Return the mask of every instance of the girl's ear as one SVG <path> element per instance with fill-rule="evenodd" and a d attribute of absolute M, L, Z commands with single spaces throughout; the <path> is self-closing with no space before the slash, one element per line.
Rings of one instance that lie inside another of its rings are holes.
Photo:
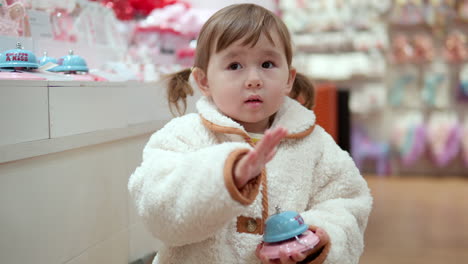
<path fill-rule="evenodd" d="M 295 68 L 291 68 L 289 71 L 289 75 L 286 87 L 285 94 L 288 95 L 291 91 L 292 90 L 296 75 L 296 70 Z"/>
<path fill-rule="evenodd" d="M 192 72 L 193 76 L 194 79 L 202 94 L 206 96 L 210 96 L 211 95 L 210 90 L 208 85 L 208 81 L 207 76 L 203 70 L 197 67 L 195 67 Z"/>

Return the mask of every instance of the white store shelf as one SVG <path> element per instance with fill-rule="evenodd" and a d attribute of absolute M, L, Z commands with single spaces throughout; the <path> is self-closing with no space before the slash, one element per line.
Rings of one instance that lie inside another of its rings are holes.
<path fill-rule="evenodd" d="M 39 156 L 74 149 L 113 141 L 136 136 L 152 133 L 161 128 L 168 121 L 166 120 L 148 122 L 136 125 L 120 128 L 97 131 L 69 136 L 58 138 L 54 138 L 41 140 L 37 140 L 8 145 L 0 146 L 0 164 L 27 158 Z"/>
<path fill-rule="evenodd" d="M 164 83 L 148 83 L 124 82 L 119 83 L 59 81 L 0 81 L 0 164 L 17 160 L 121 139 L 151 133 L 162 127 L 172 116 L 167 106 L 166 91 Z M 191 98 L 188 102 L 188 112 L 193 111 L 196 98 Z"/>
<path fill-rule="evenodd" d="M 126 112 L 126 91 L 127 87 L 123 86 L 119 87 L 71 87 L 49 87 L 50 123 L 50 137 L 55 138 L 79 134 L 108 129 L 127 127 Z"/>
<path fill-rule="evenodd" d="M 37 86 L 28 87 L 20 85 L 16 86 L 6 83 L 1 83 L 0 88 L 0 146 L 4 145 L 36 140 L 40 140 L 49 138 L 48 104 L 48 91 L 46 86 L 39 86 L 37 81 L 32 84 Z"/>
<path fill-rule="evenodd" d="M 130 89 L 127 90 L 128 94 L 126 102 L 127 102 L 128 112 L 127 110 L 128 117 L 127 117 L 129 125 L 156 120 L 168 120 L 172 117 L 168 107 L 165 85 L 156 83 L 148 83 L 144 85 L 130 85 Z"/>

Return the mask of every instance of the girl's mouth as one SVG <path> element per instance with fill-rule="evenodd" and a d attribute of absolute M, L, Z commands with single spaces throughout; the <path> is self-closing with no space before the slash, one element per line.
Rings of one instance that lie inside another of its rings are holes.
<path fill-rule="evenodd" d="M 257 95 L 251 95 L 253 96 L 249 96 L 245 102 L 248 106 L 253 107 L 259 107 L 263 102 L 261 97 Z"/>
<path fill-rule="evenodd" d="M 258 95 L 253 95 L 249 96 L 245 102 L 248 103 L 259 103 L 263 102 L 261 97 Z"/>

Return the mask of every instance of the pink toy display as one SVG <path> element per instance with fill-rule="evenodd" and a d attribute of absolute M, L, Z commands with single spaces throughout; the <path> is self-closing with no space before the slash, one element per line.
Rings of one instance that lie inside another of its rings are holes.
<path fill-rule="evenodd" d="M 463 125 L 462 130 L 462 134 L 461 138 L 463 154 L 463 158 L 465 166 L 468 167 L 468 118 L 466 118 Z"/>
<path fill-rule="evenodd" d="M 438 166 L 442 167 L 448 164 L 458 153 L 460 149 L 460 145 L 459 142 L 461 136 L 461 132 L 459 124 L 456 124 L 456 125 L 448 129 L 447 133 L 448 132 L 445 144 L 445 146 L 441 151 L 433 153 L 434 157 L 434 158 Z"/>
<path fill-rule="evenodd" d="M 425 140 L 426 136 L 424 124 L 421 124 L 409 129 L 407 132 L 404 143 L 400 152 L 401 157 L 404 165 L 409 166 L 415 163 L 421 156 L 425 150 Z"/>
<path fill-rule="evenodd" d="M 58 8 L 53 11 L 51 15 L 51 23 L 53 35 L 55 40 L 73 42 L 77 42 L 77 37 L 74 31 L 74 23 L 72 15 L 65 9 Z"/>
<path fill-rule="evenodd" d="M 467 38 L 463 32 L 456 31 L 452 31 L 447 37 L 445 43 L 444 51 L 444 55 L 449 62 L 461 62 L 467 59 L 468 57 Z"/>
<path fill-rule="evenodd" d="M 92 75 L 86 74 L 67 74 L 67 75 L 72 77 L 73 80 L 78 81 L 95 81 L 95 80 Z"/>
<path fill-rule="evenodd" d="M 23 23 L 26 13 L 26 11 L 22 3 L 16 2 L 9 5 L 6 0 L 0 0 L 0 35 L 13 36 L 19 36 L 23 35 L 22 23 Z"/>
<path fill-rule="evenodd" d="M 412 1 L 396 1 L 392 10 L 390 13 L 390 19 L 392 23 L 406 25 L 412 25 L 419 24 L 423 23 L 425 19 L 424 14 L 424 7 L 422 2 Z"/>
<path fill-rule="evenodd" d="M 391 137 L 391 143 L 397 150 L 401 158 L 403 165 L 410 166 L 419 160 L 425 152 L 426 148 L 426 126 L 424 123 L 422 114 L 419 112 L 410 112 L 399 116 L 399 117 L 393 125 Z"/>
<path fill-rule="evenodd" d="M 195 49 L 191 48 L 184 48 L 186 49 L 181 49 L 176 52 L 177 59 L 178 63 L 182 65 L 182 66 L 189 67 L 193 65 L 194 63 Z"/>
<path fill-rule="evenodd" d="M 298 239 L 294 238 L 284 241 L 276 243 L 265 243 L 259 253 L 266 256 L 270 259 L 280 259 L 279 252 L 284 252 L 288 255 L 294 255 L 294 254 L 306 251 L 316 246 L 319 242 L 319 238 L 312 231 L 308 230 L 302 234 L 298 236 Z"/>
<path fill-rule="evenodd" d="M 379 175 L 388 175 L 390 172 L 390 145 L 384 142 L 379 142 L 371 140 L 368 136 L 363 130 L 360 126 L 359 128 L 357 124 L 352 130 L 351 141 L 351 154 L 358 168 L 362 169 L 364 165 L 364 161 L 369 159 L 375 161 L 376 165 L 376 173 Z"/>
<path fill-rule="evenodd" d="M 99 82 L 108 81 L 107 79 L 101 76 L 95 74 L 87 73 L 63 73 L 61 74 L 67 77 L 71 79 L 69 80 L 80 81 L 95 81 Z"/>
<path fill-rule="evenodd" d="M 461 69 L 459 75 L 459 82 L 457 92 L 458 99 L 461 101 L 468 101 L 468 62 L 461 67 Z"/>
<path fill-rule="evenodd" d="M 30 73 L 21 71 L 15 71 L 17 70 L 13 71 L 0 71 L 0 79 L 3 80 L 46 80 L 46 78 Z"/>
<path fill-rule="evenodd" d="M 460 150 L 461 130 L 461 125 L 454 114 L 447 113 L 441 113 L 437 114 L 433 114 L 428 123 L 428 130 L 427 130 L 429 146 L 431 150 L 434 161 L 440 167 L 444 167 L 457 156 Z"/>

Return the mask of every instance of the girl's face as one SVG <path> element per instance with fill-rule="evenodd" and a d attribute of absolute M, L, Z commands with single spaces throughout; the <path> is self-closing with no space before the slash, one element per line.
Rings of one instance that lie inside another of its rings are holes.
<path fill-rule="evenodd" d="M 290 69 L 287 63 L 282 43 L 276 31 L 270 32 L 274 46 L 263 33 L 254 47 L 247 45 L 242 45 L 243 39 L 237 41 L 218 53 L 211 54 L 206 74 L 202 70 L 197 68 L 194 72 L 194 77 L 202 93 L 206 96 L 211 97 L 215 104 L 222 113 L 232 118 L 244 127 L 249 132 L 263 133 L 268 127 L 270 117 L 277 112 L 283 102 L 285 96 L 289 94 L 296 74 L 295 69 Z"/>

